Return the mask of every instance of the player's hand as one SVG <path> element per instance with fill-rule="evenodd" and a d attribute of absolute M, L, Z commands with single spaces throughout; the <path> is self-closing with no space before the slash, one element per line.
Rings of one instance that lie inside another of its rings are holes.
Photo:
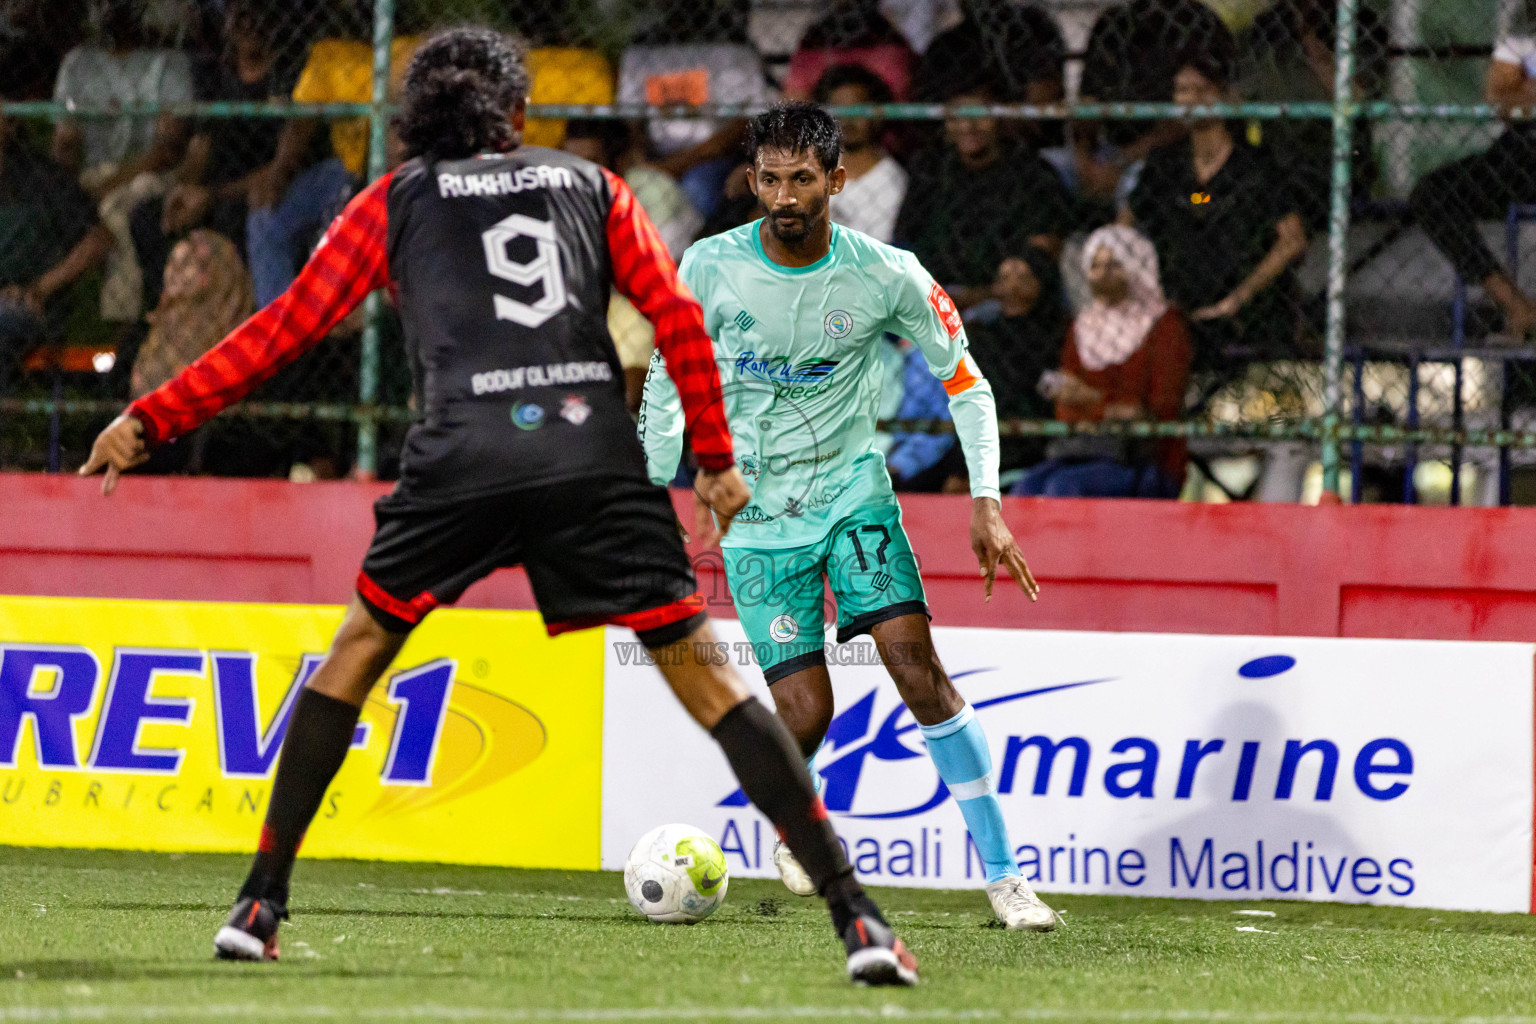
<path fill-rule="evenodd" d="M 143 423 L 136 418 L 121 414 L 98 435 L 88 458 L 78 471 L 79 476 L 89 476 L 104 468 L 106 472 L 102 487 L 103 496 L 109 496 L 115 491 L 120 473 L 144 463 L 150 456 L 143 438 Z"/>
<path fill-rule="evenodd" d="M 700 471 L 696 476 L 694 486 L 696 513 L 696 535 L 707 546 L 713 546 L 728 530 L 732 520 L 750 500 L 751 492 L 737 468 L 733 466 L 722 472 Z"/>
<path fill-rule="evenodd" d="M 999 501 L 990 497 L 974 498 L 971 525 L 971 546 L 977 558 L 985 584 L 985 599 L 990 603 L 997 566 L 1000 562 L 1018 583 L 1032 602 L 1038 599 L 1039 587 L 1028 567 L 1017 543 L 1001 517 Z"/>

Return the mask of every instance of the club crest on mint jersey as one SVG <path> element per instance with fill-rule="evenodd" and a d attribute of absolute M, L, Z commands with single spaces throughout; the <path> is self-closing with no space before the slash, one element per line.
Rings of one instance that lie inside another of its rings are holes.
<path fill-rule="evenodd" d="M 727 545 L 790 547 L 814 542 L 853 507 L 896 503 L 882 457 L 873 447 L 883 376 L 882 348 L 890 335 L 913 340 L 941 379 L 952 377 L 965 351 L 965 334 L 952 304 L 942 309 L 930 298 L 938 286 L 913 255 L 841 226 L 833 224 L 830 251 L 815 264 L 791 269 L 772 262 L 761 245 L 760 221 L 695 243 L 685 254 L 679 273 L 704 308 L 706 328 L 713 339 L 739 465 L 752 476 L 753 501 L 724 540 Z M 654 439 L 672 428 L 663 426 L 665 375 L 653 373 L 647 388 L 646 435 Z M 648 455 L 671 462 L 671 452 L 652 452 L 653 440 L 646 440 Z M 758 320 L 744 310 L 773 311 L 773 316 Z"/>

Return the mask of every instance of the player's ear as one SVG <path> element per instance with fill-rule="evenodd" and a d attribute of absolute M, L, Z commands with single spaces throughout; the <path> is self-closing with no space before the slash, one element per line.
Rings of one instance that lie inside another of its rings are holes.
<path fill-rule="evenodd" d="M 747 184 L 750 191 L 755 197 L 759 195 L 758 183 L 755 168 L 755 164 L 749 163 L 746 167 Z"/>
<path fill-rule="evenodd" d="M 522 133 L 525 129 L 527 102 L 525 98 L 519 98 L 512 107 L 508 119 L 515 132 Z"/>
<path fill-rule="evenodd" d="M 839 194 L 844 189 L 846 182 L 846 169 L 841 163 L 829 173 L 829 195 Z"/>

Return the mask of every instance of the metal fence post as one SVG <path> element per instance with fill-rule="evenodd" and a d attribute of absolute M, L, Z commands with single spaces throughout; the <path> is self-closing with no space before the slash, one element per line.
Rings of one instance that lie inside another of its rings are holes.
<path fill-rule="evenodd" d="M 367 298 L 365 327 L 362 335 L 359 372 L 359 403 L 356 472 L 359 479 L 373 479 L 377 471 L 377 440 L 378 426 L 377 403 L 380 369 L 380 323 L 384 310 L 383 296 L 376 291 Z M 374 20 L 372 89 L 370 100 L 370 134 L 368 177 L 370 181 L 377 179 L 386 170 L 387 108 L 395 6 L 394 0 L 375 0 Z"/>
<path fill-rule="evenodd" d="M 1358 0 L 1339 0 L 1335 46 L 1336 68 L 1333 114 L 1333 145 L 1328 250 L 1328 269 L 1324 377 L 1324 434 L 1321 453 L 1324 491 L 1339 494 L 1340 451 L 1337 433 L 1343 397 L 1342 387 L 1345 328 L 1344 294 L 1346 283 L 1351 192 L 1353 126 L 1357 111 L 1354 94 L 1354 53 Z"/>

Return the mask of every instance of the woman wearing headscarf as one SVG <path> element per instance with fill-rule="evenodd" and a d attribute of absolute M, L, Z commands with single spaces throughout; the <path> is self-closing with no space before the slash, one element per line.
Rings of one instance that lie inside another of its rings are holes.
<path fill-rule="evenodd" d="M 233 243 L 227 237 L 206 229 L 196 229 L 174 247 L 165 268 L 163 289 L 157 309 L 147 315 L 151 328 L 134 361 L 131 376 L 131 394 L 135 399 L 152 391 L 204 354 L 252 313 L 255 302 L 250 277 Z"/>
<path fill-rule="evenodd" d="M 1146 238 L 1128 226 L 1110 225 L 1091 233 L 1083 249 L 1083 262 L 1092 298 L 1070 327 L 1062 353 L 1061 369 L 1042 378 L 1042 393 L 1056 402 L 1056 418 L 1068 422 L 1177 420 L 1182 412 L 1192 350 L 1188 326 L 1182 314 L 1163 300 L 1156 251 Z M 1026 473 L 1013 493 L 1034 496 L 1113 497 L 1177 497 L 1184 478 L 1185 443 L 1180 440 L 1138 442 L 1116 437 L 1074 436 L 1050 442 L 1047 461 Z"/>

